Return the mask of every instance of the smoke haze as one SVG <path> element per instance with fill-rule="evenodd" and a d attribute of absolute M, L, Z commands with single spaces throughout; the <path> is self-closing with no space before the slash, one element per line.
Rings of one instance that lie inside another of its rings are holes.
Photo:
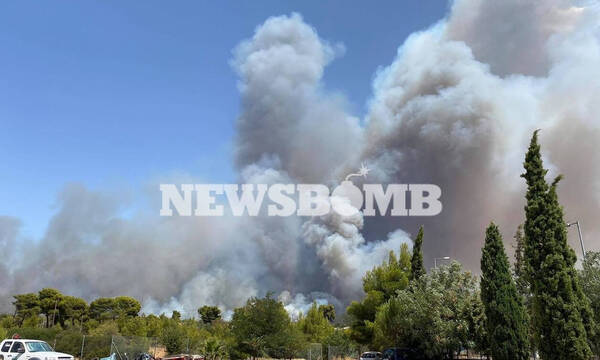
<path fill-rule="evenodd" d="M 312 301 L 335 303 L 339 313 L 348 302 L 361 296 L 363 273 L 405 243 L 421 224 L 425 225 L 425 259 L 430 265 L 435 257 L 450 256 L 477 272 L 485 227 L 492 219 L 502 227 L 507 243 L 523 218 L 524 181 L 520 178 L 523 158 L 532 131 L 540 127 L 542 150 L 551 175 L 566 174 L 559 193 L 569 219 L 581 220 L 588 248 L 598 250 L 600 200 L 600 8 L 598 2 L 536 1 L 509 0 L 500 2 L 458 0 L 453 3 L 446 19 L 401 41 L 396 60 L 377 72 L 367 115 L 362 120 L 348 112 L 345 98 L 326 91 L 321 80 L 328 64 L 344 54 L 344 45 L 325 40 L 297 14 L 269 18 L 234 49 L 231 64 L 238 76 L 242 110 L 237 121 L 234 158 L 240 183 L 319 183 L 335 185 L 364 161 L 371 170 L 366 183 L 432 183 L 442 187 L 443 213 L 432 218 L 344 217 L 334 213 L 321 218 L 227 217 L 158 217 L 158 183 L 150 196 L 156 212 L 122 216 L 126 203 L 118 197 L 77 184 L 68 184 L 58 196 L 58 208 L 41 240 L 23 239 L 18 218 L 0 216 L 0 248 L 10 261 L 0 264 L 0 283 L 3 311 L 10 308 L 10 295 L 53 286 L 68 294 L 85 297 L 131 295 L 143 301 L 143 312 L 181 311 L 191 317 L 202 304 L 216 305 L 227 311 L 243 304 L 248 297 L 274 291 L 293 315 L 306 310 Z M 27 257 L 15 252 L 15 243 L 27 244 Z M 577 244 L 575 233 L 569 233 L 573 245 Z"/>

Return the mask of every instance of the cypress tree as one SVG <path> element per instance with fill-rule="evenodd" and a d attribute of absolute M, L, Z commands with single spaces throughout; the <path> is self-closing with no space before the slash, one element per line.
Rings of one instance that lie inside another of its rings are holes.
<path fill-rule="evenodd" d="M 525 300 L 529 297 L 529 284 L 526 260 L 524 250 L 525 243 L 523 233 L 523 225 L 520 223 L 514 236 L 515 244 L 515 260 L 513 269 L 513 273 L 517 290 L 520 296 Z"/>
<path fill-rule="evenodd" d="M 411 272 L 410 279 L 411 281 L 417 279 L 421 278 L 426 273 L 423 261 L 422 247 L 423 241 L 423 226 L 421 226 L 418 233 L 416 239 L 415 237 L 413 248 L 411 262 Z"/>
<path fill-rule="evenodd" d="M 482 250 L 481 265 L 481 299 L 484 305 L 486 317 L 486 324 L 492 357 L 495 360 L 529 360 L 529 346 L 528 325 L 526 311 L 511 274 L 510 265 L 504 247 L 501 235 L 497 226 L 492 222 L 486 230 L 485 246 Z"/>
<path fill-rule="evenodd" d="M 594 340 L 597 334 L 594 316 L 589 299 L 585 294 L 582 287 L 579 276 L 575 268 L 575 264 L 577 259 L 575 252 L 568 244 L 567 229 L 566 223 L 564 219 L 564 211 L 558 200 L 557 190 L 557 186 L 563 175 L 559 175 L 550 187 L 549 196 L 549 202 L 551 206 L 551 212 L 550 223 L 554 230 L 556 245 L 562 253 L 562 257 L 565 259 L 566 271 L 571 282 L 574 299 L 573 299 L 578 309 L 585 331 L 588 344 L 591 350 L 596 350 L 594 344 Z"/>
<path fill-rule="evenodd" d="M 525 240 L 525 255 L 528 265 L 533 301 L 533 318 L 536 340 L 543 360 L 588 360 L 592 357 L 584 321 L 586 300 L 578 285 L 574 270 L 575 256 L 566 241 L 566 230 L 562 212 L 556 193 L 557 180 L 550 186 L 545 182 L 546 169 L 544 169 L 538 142 L 538 130 L 533 135 L 524 163 L 525 171 L 524 177 L 528 187 L 526 197 L 527 203 L 525 207 L 526 219 L 524 228 Z M 591 321 L 591 318 L 586 318 L 585 321 Z"/>
<path fill-rule="evenodd" d="M 513 271 L 513 275 L 517 292 L 524 304 L 526 311 L 527 322 L 529 326 L 529 340 L 531 353 L 536 353 L 535 340 L 535 330 L 530 317 L 532 310 L 531 292 L 529 280 L 530 278 L 530 273 L 527 267 L 528 265 L 527 260 L 525 257 L 525 239 L 523 233 L 523 224 L 520 224 L 518 227 L 514 237 L 516 245 L 515 250 L 515 259 Z"/>

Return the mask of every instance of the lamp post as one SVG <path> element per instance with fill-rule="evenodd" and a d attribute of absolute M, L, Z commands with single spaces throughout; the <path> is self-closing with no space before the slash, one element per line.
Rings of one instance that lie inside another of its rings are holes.
<path fill-rule="evenodd" d="M 583 256 L 584 261 L 585 260 L 586 254 L 586 252 L 582 236 L 580 221 L 576 221 L 574 222 L 567 223 L 567 227 L 572 227 L 570 226 L 575 225 L 577 226 L 579 238 Z"/>
<path fill-rule="evenodd" d="M 448 256 L 443 256 L 445 257 L 434 258 L 434 268 L 437 268 L 437 260 L 450 260 L 450 257 Z"/>

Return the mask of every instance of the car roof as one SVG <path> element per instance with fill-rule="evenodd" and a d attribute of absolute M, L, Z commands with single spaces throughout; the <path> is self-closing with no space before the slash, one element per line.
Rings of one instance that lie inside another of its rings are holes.
<path fill-rule="evenodd" d="M 42 340 L 32 339 L 24 339 L 20 338 L 18 339 L 6 339 L 3 341 L 20 341 L 37 342 L 46 342 Z"/>

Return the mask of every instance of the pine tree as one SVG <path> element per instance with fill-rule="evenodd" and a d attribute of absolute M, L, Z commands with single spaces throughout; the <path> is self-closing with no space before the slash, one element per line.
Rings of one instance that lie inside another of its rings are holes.
<path fill-rule="evenodd" d="M 592 355 L 588 341 L 588 336 L 583 323 L 591 321 L 585 313 L 586 301 L 576 279 L 574 270 L 575 256 L 566 241 L 566 230 L 562 212 L 556 193 L 556 180 L 551 187 L 545 181 L 546 169 L 544 169 L 538 142 L 538 130 L 533 135 L 524 163 L 525 171 L 524 177 L 528 187 L 526 197 L 527 203 L 525 207 L 526 219 L 524 228 L 525 240 L 525 254 L 530 274 L 530 282 L 533 298 L 533 324 L 536 331 L 536 340 L 543 360 L 589 360 Z"/>
<path fill-rule="evenodd" d="M 487 328 L 491 353 L 494 360 L 529 360 L 529 348 L 528 327 L 526 311 L 512 278 L 509 262 L 504 249 L 501 235 L 497 226 L 492 222 L 486 230 L 485 246 L 482 250 L 481 267 L 481 298 L 485 308 Z"/>
<path fill-rule="evenodd" d="M 421 278 L 426 273 L 423 261 L 422 245 L 423 243 L 423 226 L 421 226 L 418 233 L 416 239 L 415 237 L 413 248 L 411 262 L 411 270 L 410 279 L 411 281 L 417 279 Z"/>

